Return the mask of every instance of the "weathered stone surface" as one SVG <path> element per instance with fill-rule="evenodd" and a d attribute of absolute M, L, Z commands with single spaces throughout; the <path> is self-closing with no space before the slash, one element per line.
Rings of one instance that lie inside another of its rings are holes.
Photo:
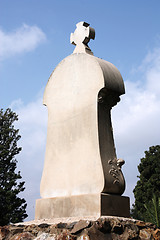
<path fill-rule="evenodd" d="M 88 228 L 90 225 L 90 221 L 80 220 L 80 221 L 76 223 L 71 231 L 71 235 L 73 232 L 73 234 L 81 231 L 85 228 Z"/>
<path fill-rule="evenodd" d="M 43 233 L 41 234 L 37 237 L 33 240 L 56 240 L 57 239 L 55 234 Z"/>
<path fill-rule="evenodd" d="M 77 240 L 90 240 L 90 239 L 88 235 L 84 233 L 85 234 L 80 235 L 82 236 L 77 237 Z"/>
<path fill-rule="evenodd" d="M 105 234 L 108 233 L 110 233 L 112 228 L 111 223 L 112 222 L 107 219 L 103 219 L 99 218 L 93 225 L 93 227 L 98 229 L 100 231 Z"/>
<path fill-rule="evenodd" d="M 149 227 L 150 228 L 156 229 L 156 225 L 152 224 L 154 223 L 146 222 L 146 223 L 142 221 L 137 221 L 136 224 L 139 228 Z"/>
<path fill-rule="evenodd" d="M 4 238 L 9 234 L 10 230 L 9 232 L 9 226 L 3 226 L 5 227 L 0 227 L 0 240 L 6 239 Z"/>
<path fill-rule="evenodd" d="M 13 237 L 9 238 L 11 240 L 33 240 L 35 238 L 34 235 L 28 232 L 22 232 L 24 233 L 15 234 Z"/>
<path fill-rule="evenodd" d="M 111 225 L 112 227 L 112 232 L 119 234 L 122 234 L 123 232 L 123 226 L 119 220 L 114 221 L 116 220 L 112 221 Z"/>
<path fill-rule="evenodd" d="M 23 232 L 23 228 L 25 227 L 20 226 L 16 227 L 18 226 L 13 226 L 10 231 L 14 234 L 21 233 Z"/>
<path fill-rule="evenodd" d="M 72 230 L 74 226 L 77 222 L 73 222 L 69 224 L 67 224 L 66 228 Z"/>
<path fill-rule="evenodd" d="M 8 226 L 0 227 L 0 240 L 33 240 L 31 239 L 38 240 L 106 240 L 104 239 L 111 240 L 160 240 L 160 229 L 155 226 L 154 224 L 150 223 L 145 223 L 141 221 L 137 221 L 135 220 L 122 218 L 112 217 L 102 217 L 96 220 L 82 220 L 75 222 L 60 222 L 56 224 L 47 224 L 47 222 L 43 222 L 39 224 L 18 225 L 12 225 Z"/>
<path fill-rule="evenodd" d="M 110 216 L 129 217 L 130 215 L 129 208 L 130 210 L 130 205 L 129 198 L 127 197 L 110 194 L 106 194 L 100 193 L 102 194 L 90 194 L 74 196 L 63 197 L 51 198 L 38 199 L 36 202 L 36 210 L 35 219 L 41 219 L 65 217 L 90 216 L 94 216 L 98 217 L 103 216 Z"/>
<path fill-rule="evenodd" d="M 141 231 L 140 229 L 140 233 L 139 236 L 141 240 L 153 240 L 154 238 L 152 234 L 150 229 L 142 229 Z"/>
<path fill-rule="evenodd" d="M 57 224 L 57 228 L 63 228 L 61 229 L 66 228 L 67 224 L 68 223 L 63 223 L 61 222 Z"/>
<path fill-rule="evenodd" d="M 124 230 L 123 235 L 122 235 L 124 240 L 127 239 L 138 239 L 139 233 L 139 228 L 134 224 L 130 223 L 126 223 L 124 226 Z"/>
<path fill-rule="evenodd" d="M 43 224 L 39 224 L 38 227 L 41 228 L 47 228 L 51 225 L 49 225 L 45 223 L 41 223 Z"/>
<path fill-rule="evenodd" d="M 160 229 L 156 229 L 153 234 L 154 237 L 158 239 L 160 239 Z"/>

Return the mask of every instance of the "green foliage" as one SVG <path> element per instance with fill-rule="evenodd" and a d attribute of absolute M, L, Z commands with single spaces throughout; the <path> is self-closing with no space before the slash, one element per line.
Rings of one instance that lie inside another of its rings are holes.
<path fill-rule="evenodd" d="M 27 217 L 26 210 L 27 205 L 25 200 L 18 197 L 18 194 L 24 190 L 24 182 L 20 182 L 21 177 L 20 172 L 16 173 L 15 171 L 17 166 L 17 161 L 14 157 L 21 151 L 21 147 L 17 147 L 17 143 L 21 136 L 18 134 L 19 130 L 15 129 L 13 123 L 18 120 L 18 116 L 8 108 L 5 112 L 1 108 L 0 113 L 0 226 L 6 225 L 10 223 L 14 223 L 16 222 L 23 221 L 23 219 Z"/>
<path fill-rule="evenodd" d="M 153 194 L 152 200 L 147 203 L 144 204 L 144 206 L 146 210 L 145 214 L 144 215 L 145 221 L 147 222 L 151 222 L 158 226 L 159 228 L 160 226 L 160 198 L 157 198 L 155 194 Z"/>
<path fill-rule="evenodd" d="M 137 184 L 133 190 L 135 198 L 135 203 L 133 206 L 132 212 L 131 213 L 132 217 L 145 221 L 146 206 L 147 207 L 149 202 L 152 202 L 152 199 L 155 194 L 156 199 L 160 197 L 160 145 L 156 145 L 158 146 L 153 146 L 149 148 L 149 151 L 145 151 L 145 157 L 141 159 L 141 161 L 138 167 L 139 172 L 141 176 L 138 176 L 139 180 L 138 179 Z"/>

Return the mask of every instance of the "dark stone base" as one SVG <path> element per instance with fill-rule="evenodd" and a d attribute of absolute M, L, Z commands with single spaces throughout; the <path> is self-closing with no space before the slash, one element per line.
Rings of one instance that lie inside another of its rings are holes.
<path fill-rule="evenodd" d="M 103 194 L 91 194 L 81 195 L 66 197 L 61 197 L 42 199 L 37 199 L 36 204 L 35 219 L 43 219 L 56 218 L 75 217 L 96 216 L 96 217 L 105 216 L 113 216 L 126 217 L 130 217 L 130 202 L 128 197 L 121 196 L 115 195 L 105 194 L 101 193 Z"/>
<path fill-rule="evenodd" d="M 126 217 L 130 217 L 130 201 L 129 197 L 115 195 L 103 194 L 102 192 L 101 197 L 101 216 L 113 216 Z"/>

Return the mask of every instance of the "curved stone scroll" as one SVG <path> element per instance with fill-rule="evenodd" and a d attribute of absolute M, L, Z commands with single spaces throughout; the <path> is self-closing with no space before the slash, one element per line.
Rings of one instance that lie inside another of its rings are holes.
<path fill-rule="evenodd" d="M 111 122 L 110 113 L 111 107 L 115 105 L 119 100 L 119 96 L 124 93 L 124 87 L 123 80 L 120 73 L 114 65 L 108 62 L 85 53 L 73 54 L 64 59 L 56 68 L 52 74 L 47 84 L 44 95 L 44 103 L 48 109 L 48 122 L 47 139 L 45 160 L 41 184 L 41 194 L 42 198 L 49 198 L 65 196 L 70 196 L 86 194 L 109 193 L 120 195 L 123 193 L 125 186 L 123 175 L 120 167 L 124 161 L 117 160 L 114 143 Z"/>
<path fill-rule="evenodd" d="M 102 88 L 104 89 L 101 89 L 98 95 L 98 122 L 99 142 L 100 152 L 102 163 L 104 174 L 105 182 L 104 186 L 103 193 L 114 194 L 116 194 L 120 195 L 124 192 L 125 188 L 125 183 L 123 175 L 121 170 L 121 166 L 125 163 L 123 160 L 117 159 L 115 146 L 114 143 L 112 126 L 111 119 L 111 111 L 112 107 L 116 105 L 120 100 L 119 95 L 120 94 L 116 92 L 106 88 Z"/>

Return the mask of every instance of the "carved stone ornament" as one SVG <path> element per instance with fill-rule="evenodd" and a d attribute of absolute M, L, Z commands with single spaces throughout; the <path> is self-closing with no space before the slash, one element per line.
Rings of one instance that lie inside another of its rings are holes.
<path fill-rule="evenodd" d="M 95 39 L 95 30 L 93 28 L 89 27 L 89 24 L 85 22 L 78 22 L 80 23 L 76 24 L 76 29 L 74 33 L 71 33 L 70 40 L 71 43 L 75 45 L 76 45 L 76 47 L 74 51 L 74 53 L 87 53 L 93 55 L 92 51 L 91 50 L 88 45 L 90 39 Z"/>

